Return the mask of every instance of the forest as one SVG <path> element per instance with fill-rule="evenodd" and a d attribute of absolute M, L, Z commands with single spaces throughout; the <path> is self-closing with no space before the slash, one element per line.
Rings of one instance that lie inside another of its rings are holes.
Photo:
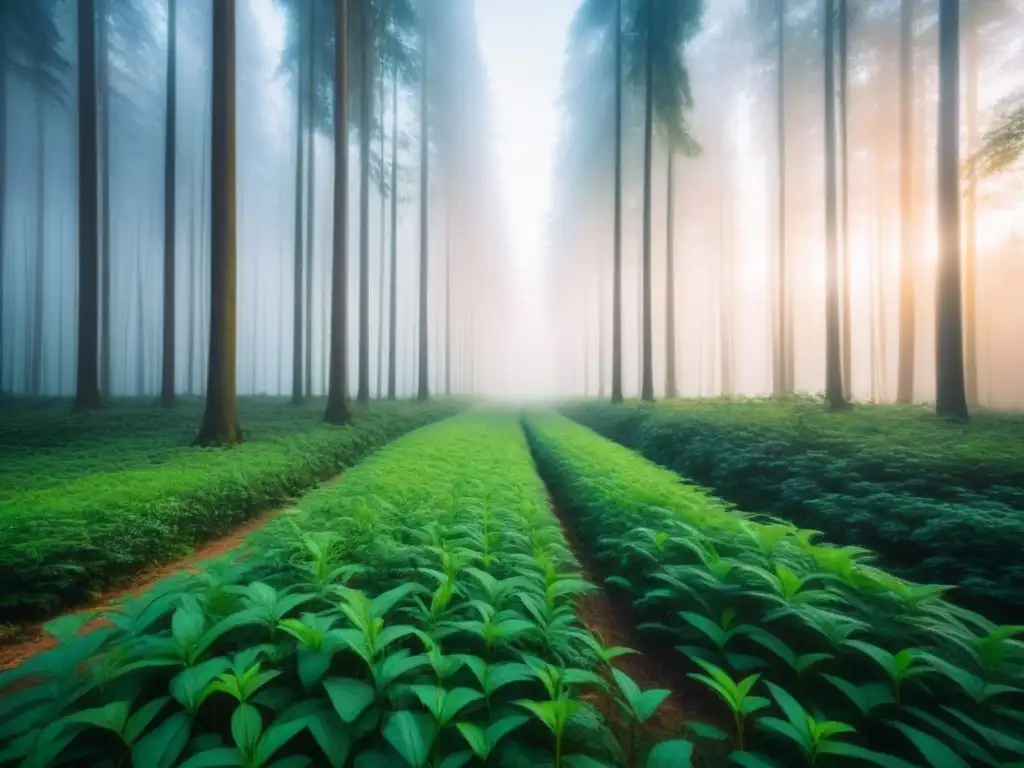
<path fill-rule="evenodd" d="M 1019 347 L 1024 233 L 1024 2 L 1020 0 L 0 0 L 0 766 L 446 768 L 485 766 L 573 768 L 1010 767 L 1024 765 L 1024 376 Z"/>

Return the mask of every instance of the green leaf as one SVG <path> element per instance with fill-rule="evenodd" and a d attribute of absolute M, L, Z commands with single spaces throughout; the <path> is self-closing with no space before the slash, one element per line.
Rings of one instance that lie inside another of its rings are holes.
<path fill-rule="evenodd" d="M 175 763 L 187 744 L 191 732 L 192 720 L 184 713 L 175 713 L 165 720 L 135 743 L 132 747 L 132 763 L 137 766 L 145 766 L 153 768 L 171 768 Z"/>
<path fill-rule="evenodd" d="M 888 723 L 902 732 L 913 744 L 917 749 L 934 768 L 968 768 L 968 764 L 947 746 L 931 735 L 905 724 L 898 722 L 892 721 Z"/>
<path fill-rule="evenodd" d="M 487 740 L 490 750 L 494 749 L 502 738 L 523 725 L 529 721 L 528 716 L 515 714 L 506 716 L 492 722 L 486 727 L 486 734 Z"/>
<path fill-rule="evenodd" d="M 334 656 L 334 652 L 318 651 L 311 651 L 300 645 L 297 652 L 297 667 L 300 680 L 305 690 L 309 691 L 323 678 L 330 666 Z"/>
<path fill-rule="evenodd" d="M 167 702 L 171 699 L 165 696 L 152 700 L 138 709 L 128 720 L 125 726 L 123 736 L 126 743 L 130 745 L 138 739 Z"/>
<path fill-rule="evenodd" d="M 181 764 L 178 768 L 226 768 L 238 766 L 245 767 L 245 762 L 243 756 L 235 747 L 222 747 L 204 751 L 194 755 Z"/>
<path fill-rule="evenodd" d="M 490 743 L 484 730 L 475 724 L 467 723 L 457 723 L 456 727 L 475 754 L 483 760 L 486 760 L 490 752 Z"/>
<path fill-rule="evenodd" d="M 441 723 L 444 724 L 449 722 L 464 709 L 471 704 L 484 698 L 483 694 L 478 691 L 465 687 L 459 687 L 446 692 L 443 698 L 443 706 L 440 718 Z"/>
<path fill-rule="evenodd" d="M 461 768 L 471 761 L 474 757 L 474 753 L 467 750 L 457 752 L 448 754 L 442 759 L 440 768 Z"/>
<path fill-rule="evenodd" d="M 693 743 L 683 740 L 671 740 L 656 745 L 649 754 L 645 763 L 645 768 L 686 768 L 693 765 Z"/>
<path fill-rule="evenodd" d="M 335 710 L 344 722 L 348 724 L 354 723 L 358 718 L 376 698 L 377 692 L 373 686 L 363 681 L 351 678 L 332 678 L 324 681 L 324 687 Z"/>
<path fill-rule="evenodd" d="M 230 665 L 230 661 L 224 657 L 216 657 L 184 670 L 170 680 L 169 689 L 171 694 L 188 712 L 195 712 L 208 694 L 207 687 L 213 679 L 226 670 Z"/>
<path fill-rule="evenodd" d="M 718 741 L 726 740 L 730 737 L 726 732 L 720 729 L 715 726 L 697 721 L 690 721 L 687 725 L 690 730 L 697 736 L 704 739 Z"/>
<path fill-rule="evenodd" d="M 120 735 L 124 731 L 130 706 L 129 701 L 115 701 L 99 707 L 83 710 L 63 718 L 64 724 L 83 724 L 111 731 Z"/>
<path fill-rule="evenodd" d="M 257 743 L 255 750 L 255 761 L 259 764 L 265 763 L 280 749 L 289 741 L 316 719 L 316 714 L 303 716 L 288 720 L 285 713 L 269 726 Z"/>
<path fill-rule="evenodd" d="M 376 618 L 383 618 L 389 612 L 403 599 L 412 592 L 422 590 L 422 587 L 414 582 L 406 582 L 406 583 L 387 591 L 374 598 L 370 603 L 370 615 Z"/>
<path fill-rule="evenodd" d="M 730 755 L 730 759 L 744 768 L 779 768 L 778 764 L 768 758 L 755 753 L 745 752 L 735 752 Z"/>
<path fill-rule="evenodd" d="M 248 755 L 252 754 L 263 730 L 262 718 L 257 708 L 249 704 L 242 703 L 234 710 L 231 720 L 231 731 L 235 744 L 243 754 Z"/>
<path fill-rule="evenodd" d="M 426 762 L 437 734 L 435 723 L 431 716 L 404 710 L 392 714 L 387 720 L 381 733 L 388 742 L 405 760 L 413 768 L 421 768 Z"/>
<path fill-rule="evenodd" d="M 563 765 L 569 768 L 616 768 L 612 764 L 601 761 L 587 755 L 578 753 L 563 755 Z"/>
<path fill-rule="evenodd" d="M 803 741 L 806 742 L 809 735 L 807 729 L 807 713 L 799 703 L 786 691 L 780 687 L 770 682 L 765 682 L 772 694 L 786 715 L 790 723 L 798 733 L 804 735 Z"/>
<path fill-rule="evenodd" d="M 894 756 L 869 750 L 850 743 L 835 741 L 824 741 L 819 744 L 818 750 L 820 754 L 832 754 L 856 759 L 873 763 L 884 768 L 915 768 L 914 765 Z"/>
<path fill-rule="evenodd" d="M 318 745 L 323 752 L 332 768 L 344 768 L 352 747 L 352 740 L 346 728 L 335 712 L 322 711 L 311 718 L 308 727 Z"/>

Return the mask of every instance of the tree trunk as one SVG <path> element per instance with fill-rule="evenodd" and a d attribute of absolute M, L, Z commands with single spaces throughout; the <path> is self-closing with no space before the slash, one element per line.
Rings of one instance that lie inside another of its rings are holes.
<path fill-rule="evenodd" d="M 977 348 L 977 233 L 976 229 L 977 179 L 973 162 L 967 172 L 964 202 L 965 251 L 964 256 L 964 319 L 965 349 L 965 386 L 968 405 L 973 407 L 979 403 Z M 968 17 L 963 37 L 965 60 L 964 82 L 965 86 L 966 150 L 968 157 L 972 156 L 978 145 L 978 82 L 979 74 L 977 21 L 972 17 Z"/>
<path fill-rule="evenodd" d="M 615 17 L 615 68 L 614 73 L 615 105 L 614 212 L 613 256 L 612 380 L 611 403 L 619 403 L 623 402 L 622 377 L 622 168 L 622 45 L 622 0 L 616 0 Z"/>
<path fill-rule="evenodd" d="M 419 287 L 419 361 L 417 398 L 422 401 L 428 400 L 429 394 L 428 359 L 428 283 L 429 227 L 429 152 L 428 121 L 429 102 L 428 98 L 429 66 L 429 25 L 427 14 L 424 12 L 422 36 L 423 55 L 421 76 L 422 80 L 421 134 L 420 159 L 421 163 L 420 186 L 420 244 Z"/>
<path fill-rule="evenodd" d="M 445 329 L 444 342 L 445 352 L 444 392 L 446 397 L 451 397 L 451 229 L 451 218 L 449 213 L 447 218 L 446 227 L 445 288 Z"/>
<path fill-rule="evenodd" d="M 384 126 L 385 104 L 385 62 L 382 55 L 380 59 L 379 91 L 380 127 L 380 177 L 379 181 L 380 203 L 380 240 L 379 263 L 379 293 L 378 308 L 376 396 L 379 401 L 383 396 L 383 374 L 384 328 L 385 284 L 387 259 L 386 254 L 387 242 L 386 237 L 387 223 L 386 219 L 387 199 L 387 192 L 384 173 L 385 169 L 385 133 Z M 382 20 L 381 33 L 381 40 L 383 40 L 385 28 Z"/>
<path fill-rule="evenodd" d="M 398 121 L 398 97 L 399 89 L 398 74 L 396 69 L 393 86 L 392 113 L 391 176 L 391 230 L 390 235 L 391 255 L 389 297 L 389 328 L 388 399 L 395 400 L 397 396 L 396 386 L 397 362 L 397 250 L 398 220 L 398 177 L 397 173 Z"/>
<path fill-rule="evenodd" d="M 176 355 L 176 295 L 175 256 L 176 210 L 176 17 L 177 0 L 168 0 L 168 45 L 166 90 L 164 196 L 164 249 L 161 401 L 164 406 L 171 406 L 175 403 Z"/>
<path fill-rule="evenodd" d="M 312 314 L 313 296 L 313 260 L 315 249 L 315 189 L 316 167 L 315 124 L 316 99 L 315 86 L 316 61 L 315 56 L 316 46 L 312 43 L 316 36 L 315 29 L 316 20 L 315 16 L 316 2 L 308 2 L 309 16 L 309 47 L 308 70 L 306 83 L 307 91 L 306 107 L 307 111 L 307 140 L 308 162 L 306 170 L 306 234 L 305 248 L 306 256 L 304 309 L 305 313 L 304 344 L 305 371 L 303 385 L 306 398 L 312 397 L 313 368 L 312 364 L 313 356 L 312 336 L 313 320 Z"/>
<path fill-rule="evenodd" d="M 4 311 L 4 253 L 6 214 L 7 166 L 7 79 L 6 52 L 4 42 L 5 36 L 0 34 L 0 397 L 3 393 L 4 369 L 5 358 L 3 325 Z"/>
<path fill-rule="evenodd" d="M 777 336 L 775 361 L 773 367 L 773 393 L 777 396 L 792 392 L 794 383 L 792 328 L 789 318 L 788 273 L 786 253 L 787 245 L 786 164 L 785 52 L 785 24 L 786 0 L 777 0 L 777 66 L 776 123 L 778 196 L 778 238 L 776 258 L 777 283 L 775 328 Z"/>
<path fill-rule="evenodd" d="M 303 90 L 306 68 L 304 59 L 300 57 L 298 64 L 298 74 L 296 82 L 296 153 L 294 200 L 293 287 L 293 344 L 292 367 L 292 404 L 302 405 L 305 400 L 304 370 L 305 336 L 303 303 L 304 299 L 304 277 L 305 261 L 303 217 L 303 184 L 305 108 L 305 97 Z"/>
<path fill-rule="evenodd" d="M 369 373 L 369 255 L 370 143 L 373 120 L 372 105 L 373 80 L 371 47 L 372 39 L 369 17 L 370 3 L 363 3 L 360 7 L 360 68 L 362 79 L 360 90 L 360 187 L 359 304 L 358 375 L 357 399 L 362 404 L 368 403 L 370 398 Z"/>
<path fill-rule="evenodd" d="M 940 414 L 966 419 L 968 415 L 965 387 L 962 315 L 959 148 L 960 136 L 959 73 L 959 0 L 939 0 L 939 75 L 938 186 L 939 257 L 937 287 L 936 326 L 936 411 Z"/>
<path fill-rule="evenodd" d="M 196 315 L 198 304 L 197 297 L 196 278 L 198 271 L 198 244 L 197 240 L 195 208 L 196 192 L 195 174 L 193 171 L 190 195 L 189 228 L 189 244 L 190 252 L 189 279 L 190 283 L 188 309 L 188 348 L 187 371 L 187 386 L 186 390 L 189 395 L 194 395 L 196 390 L 195 379 L 196 327 Z"/>
<path fill-rule="evenodd" d="M 100 318 L 102 323 L 99 342 L 101 391 L 109 395 L 112 390 L 113 375 L 112 364 L 112 341 L 111 256 L 110 170 L 111 166 L 110 129 L 113 102 L 109 83 L 110 61 L 109 44 L 110 0 L 99 0 L 98 29 L 98 58 L 99 96 L 103 104 L 101 117 L 99 121 L 102 165 L 99 181 L 101 198 L 100 213 L 102 217 L 101 234 Z"/>
<path fill-rule="evenodd" d="M 145 395 L 145 362 L 146 350 L 145 339 L 144 282 L 143 268 L 141 261 L 137 260 L 136 265 L 137 297 L 136 320 L 136 348 L 135 352 L 136 362 L 136 394 L 140 397 Z M 141 252 L 141 234 L 137 238 L 137 254 Z"/>
<path fill-rule="evenodd" d="M 678 398 L 678 390 L 676 372 L 675 304 L 674 233 L 675 200 L 674 181 L 674 152 L 671 145 L 668 150 L 667 179 L 666 250 L 666 373 L 665 398 Z"/>
<path fill-rule="evenodd" d="M 722 180 L 719 189 L 719 277 L 718 294 L 719 298 L 720 386 L 720 393 L 727 397 L 734 394 L 733 360 L 732 309 L 731 292 L 732 284 L 733 232 L 731 215 L 727 222 L 726 209 L 726 180 L 728 176 L 723 167 L 721 175 Z"/>
<path fill-rule="evenodd" d="M 77 368 L 75 410 L 86 410 L 100 406 L 101 400 L 99 384 L 98 351 L 99 274 L 97 188 L 97 152 L 96 27 L 95 0 L 81 0 L 77 6 L 78 66 L 79 75 L 78 94 L 78 223 L 79 231 Z"/>
<path fill-rule="evenodd" d="M 598 262 L 598 397 L 603 400 L 606 396 L 605 385 L 606 356 L 605 343 L 605 283 L 603 266 Z"/>
<path fill-rule="evenodd" d="M 839 309 L 837 234 L 836 122 L 835 37 L 834 33 L 835 13 L 835 0 L 825 0 L 824 48 L 825 98 L 825 181 L 826 277 L 826 370 L 825 397 L 830 410 L 844 409 L 848 403 L 843 390 Z"/>
<path fill-rule="evenodd" d="M 647 3 L 647 25 L 645 73 L 645 139 L 644 158 L 643 217 L 642 273 L 641 358 L 641 399 L 650 402 L 654 400 L 653 377 L 651 291 L 652 224 L 653 88 L 653 67 L 654 1 L 650 0 Z"/>
<path fill-rule="evenodd" d="M 915 340 L 916 335 L 915 260 L 913 180 L 914 158 L 913 136 L 914 84 L 913 80 L 914 0 L 902 0 L 901 11 L 900 80 L 900 203 L 901 237 L 898 374 L 897 403 L 911 403 L 914 393 Z"/>
<path fill-rule="evenodd" d="M 347 38 L 348 0 L 335 0 L 335 39 L 341 43 L 336 48 L 334 78 L 334 102 L 336 106 L 334 125 L 334 177 L 333 210 L 334 226 L 332 250 L 330 367 L 328 390 L 328 401 L 325 416 L 327 422 L 338 425 L 347 423 L 351 418 L 347 404 L 347 279 L 348 143 L 347 137 L 348 121 L 348 87 Z"/>
<path fill-rule="evenodd" d="M 849 401 L 852 397 L 852 360 L 851 275 L 851 258 L 849 242 L 849 224 L 848 119 L 849 86 L 848 69 L 848 13 L 847 0 L 839 0 L 837 20 L 838 24 L 837 42 L 838 46 L 840 115 L 839 119 L 841 176 L 842 182 L 842 209 L 841 214 L 842 238 L 842 327 L 842 373 L 844 397 Z"/>
<path fill-rule="evenodd" d="M 237 414 L 236 381 L 236 212 L 235 201 L 236 157 L 235 0 L 218 0 L 213 6 L 212 45 L 213 55 L 212 72 L 213 92 L 212 96 L 211 179 L 210 331 L 207 391 L 205 413 L 195 444 L 201 445 L 234 445 L 242 442 L 243 436 Z"/>
<path fill-rule="evenodd" d="M 36 93 L 38 126 L 37 145 L 37 160 L 38 176 L 37 181 L 36 220 L 37 228 L 36 235 L 37 253 L 35 262 L 33 313 L 32 352 L 32 393 L 37 396 L 42 394 L 43 376 L 42 364 L 45 275 L 46 239 L 45 213 L 46 207 L 46 156 L 45 147 L 46 143 L 45 96 L 41 90 Z"/>

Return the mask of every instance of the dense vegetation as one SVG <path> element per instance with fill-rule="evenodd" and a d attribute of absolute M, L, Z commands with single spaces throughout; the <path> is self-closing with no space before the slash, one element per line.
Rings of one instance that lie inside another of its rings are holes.
<path fill-rule="evenodd" d="M 196 543 L 225 532 L 258 511 L 282 502 L 355 461 L 400 434 L 457 411 L 451 402 L 428 405 L 381 404 L 372 409 L 357 409 L 352 426 L 338 428 L 325 425 L 317 408 L 297 408 L 282 401 L 242 401 L 247 443 L 232 451 L 187 447 L 201 413 L 201 403 L 185 401 L 175 411 L 125 403 L 95 413 L 71 414 L 66 402 L 28 401 L 6 408 L 0 430 L 0 622 L 48 612 L 81 599 L 148 564 L 180 554 Z"/>
<path fill-rule="evenodd" d="M 594 588 L 579 576 L 514 417 L 468 414 L 409 434 L 349 472 L 344 483 L 320 488 L 301 500 L 298 514 L 276 521 L 253 541 L 247 557 L 219 563 L 200 575 L 181 575 L 107 614 L 110 624 L 76 635 L 87 615 L 53 621 L 48 630 L 64 640 L 58 648 L 0 676 L 0 690 L 18 684 L 0 703 L 0 763 L 118 765 L 129 759 L 137 766 L 248 766 L 273 765 L 456 766 L 471 764 L 597 766 L 623 763 L 622 734 L 629 765 L 682 766 L 688 762 L 689 743 L 664 741 L 634 761 L 640 729 L 669 691 L 643 691 L 611 663 L 624 649 L 604 648 L 577 622 L 573 597 Z M 619 705 L 616 733 L 592 703 L 596 696 Z"/>
<path fill-rule="evenodd" d="M 878 553 L 886 567 L 912 580 L 958 586 L 951 597 L 990 616 L 1018 622 L 1024 617 L 1024 563 L 1019 556 L 1024 549 L 1024 420 L 1010 415 L 978 414 L 970 425 L 940 421 L 920 407 L 863 406 L 848 413 L 828 413 L 810 398 L 779 401 L 675 400 L 654 406 L 579 404 L 564 409 L 569 416 L 703 486 L 745 510 L 781 517 L 797 525 L 823 531 L 831 542 L 864 547 Z"/>
<path fill-rule="evenodd" d="M 733 714 L 732 760 L 744 766 L 845 764 L 838 757 L 889 767 L 926 763 L 937 768 L 970 765 L 1009 765 L 1024 757 L 1024 743 L 1016 735 L 1024 722 L 1024 690 L 1017 686 L 1024 671 L 1024 645 L 1012 639 L 1021 627 L 1000 627 L 943 599 L 941 587 L 911 585 L 865 563 L 861 550 L 814 544 L 815 534 L 780 520 L 756 520 L 728 507 L 702 490 L 561 416 L 554 414 L 529 417 L 527 430 L 541 474 L 572 521 L 588 553 L 599 562 L 610 585 L 629 594 L 641 628 L 672 645 L 693 664 L 694 677 L 717 693 Z"/>

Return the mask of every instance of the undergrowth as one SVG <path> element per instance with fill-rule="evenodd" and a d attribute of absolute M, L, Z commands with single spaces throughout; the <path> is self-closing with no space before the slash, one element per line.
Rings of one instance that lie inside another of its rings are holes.
<path fill-rule="evenodd" d="M 585 548 L 598 564 L 611 587 L 627 593 L 649 636 L 676 648 L 694 678 L 712 690 L 733 713 L 733 728 L 727 739 L 703 738 L 699 750 L 750 768 L 772 766 L 872 764 L 882 766 L 930 765 L 936 768 L 1021 765 L 1024 760 L 1024 689 L 1024 645 L 1016 639 L 1024 627 L 995 625 L 979 615 L 944 600 L 944 587 L 907 583 L 873 566 L 863 549 L 815 544 L 816 533 L 777 519 L 745 515 L 624 448 L 557 414 L 528 417 L 526 430 L 542 475 L 574 523 Z"/>
<path fill-rule="evenodd" d="M 127 403 L 88 414 L 72 414 L 66 403 L 19 407 L 7 404 L 0 425 L 0 623 L 48 615 L 80 600 L 149 564 L 184 554 L 196 543 L 226 532 L 261 509 L 278 505 L 396 436 L 457 411 L 456 404 L 375 404 L 372 409 L 355 409 L 353 426 L 336 429 L 322 422 L 322 408 L 292 406 L 283 401 L 242 401 L 241 417 L 248 442 L 230 450 L 189 447 L 202 411 L 197 403 L 185 403 L 173 410 Z"/>
<path fill-rule="evenodd" d="M 0 676 L 0 756 L 0 764 L 117 766 L 327 766 L 457 768 L 464 765 L 685 768 L 693 745 L 680 739 L 651 744 L 643 726 L 670 692 L 641 689 L 613 663 L 627 649 L 603 647 L 578 621 L 574 599 L 589 590 L 554 518 L 515 416 L 466 414 L 405 436 L 348 472 L 345 483 L 315 489 L 298 504 L 298 513 L 277 520 L 251 539 L 246 557 L 163 582 L 145 595 L 103 614 L 111 624 L 78 634 L 86 616 L 57 620 L 47 630 L 63 639 L 59 646 Z M 594 699 L 606 700 L 620 713 L 614 722 L 604 719 Z"/>
<path fill-rule="evenodd" d="M 1013 415 L 978 413 L 968 425 L 945 421 L 920 407 L 859 405 L 849 412 L 829 413 L 814 399 L 795 398 L 787 400 L 685 400 L 646 405 L 573 404 L 564 409 L 565 414 L 710 490 L 743 509 L 785 518 L 800 526 L 818 529 L 836 543 L 862 546 L 877 552 L 886 566 L 905 578 L 958 586 L 951 598 L 997 620 L 1024 621 L 1024 562 L 1019 555 L 1024 549 L 1024 419 Z"/>

